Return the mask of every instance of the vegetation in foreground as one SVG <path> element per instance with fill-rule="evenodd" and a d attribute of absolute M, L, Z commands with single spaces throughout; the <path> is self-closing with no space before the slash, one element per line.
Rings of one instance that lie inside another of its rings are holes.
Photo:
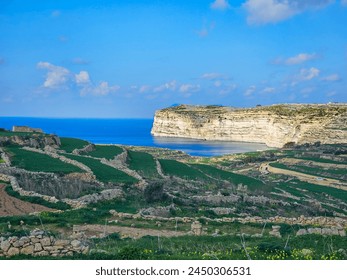
<path fill-rule="evenodd" d="M 272 162 L 286 158 L 300 158 L 302 162 L 289 167 L 304 173 L 336 178 L 345 184 L 344 169 L 326 165 L 324 170 L 308 162 L 331 163 L 343 164 L 347 153 L 346 145 L 319 145 L 208 158 L 193 158 L 181 152 L 148 148 L 105 146 L 95 146 L 95 150 L 81 155 L 73 155 L 72 150 L 84 148 L 89 142 L 80 139 L 62 138 L 62 143 L 57 152 L 89 167 L 96 180 L 83 177 L 85 172 L 76 166 L 61 161 L 46 154 L 23 150 L 21 146 L 8 145 L 3 147 L 13 166 L 18 167 L 16 173 L 6 167 L 4 160 L 0 161 L 0 173 L 14 175 L 21 186 L 42 194 L 56 195 L 59 199 L 65 197 L 76 199 L 86 194 L 97 195 L 106 188 L 120 188 L 123 192 L 122 197 L 105 201 L 91 202 L 84 208 L 72 209 L 63 202 L 50 203 L 40 197 L 22 197 L 9 186 L 5 187 L 7 194 L 29 202 L 40 204 L 52 208 L 64 210 L 60 212 L 44 212 L 36 216 L 31 215 L 0 217 L 0 232 L 4 235 L 23 235 L 30 229 L 41 227 L 57 234 L 72 232 L 72 225 L 107 225 L 146 230 L 164 229 L 173 232 L 179 231 L 186 232 L 190 231 L 190 223 L 124 218 L 115 218 L 110 214 L 110 210 L 131 214 L 139 213 L 161 217 L 189 217 L 200 220 L 206 230 L 204 236 L 156 237 L 146 236 L 136 240 L 112 234 L 104 238 L 93 238 L 91 242 L 91 253 L 85 256 L 73 256 L 77 259 L 256 259 L 346 259 L 346 237 L 311 235 L 295 237 L 295 233 L 304 226 L 281 224 L 282 238 L 270 237 L 269 232 L 272 225 L 230 223 L 222 222 L 223 218 L 283 216 L 287 217 L 310 216 L 343 217 L 347 215 L 347 191 L 304 182 L 283 174 L 267 174 L 260 171 L 260 164 Z M 105 164 L 105 160 L 111 160 L 124 151 L 126 156 L 125 162 L 118 160 L 115 167 Z M 141 186 L 139 180 L 118 169 L 129 170 L 142 178 Z M 277 167 L 285 169 L 289 166 L 282 163 L 273 163 Z M 249 237 L 263 231 L 264 235 L 260 237 Z M 63 187 L 68 194 L 62 194 L 58 189 Z M 47 172 L 55 173 L 53 179 L 48 176 Z M 214 220 L 208 222 L 200 217 L 206 217 Z M 18 255 L 16 258 L 30 258 Z"/>

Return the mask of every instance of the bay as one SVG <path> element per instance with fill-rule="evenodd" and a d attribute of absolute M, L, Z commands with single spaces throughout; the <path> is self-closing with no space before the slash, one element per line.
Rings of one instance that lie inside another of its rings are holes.
<path fill-rule="evenodd" d="M 0 117 L 0 128 L 11 130 L 13 125 L 22 126 L 29 126 L 35 128 L 41 128 L 46 133 L 56 134 L 62 137 L 70 137 L 83 139 L 96 144 L 116 144 L 138 146 L 143 146 L 167 148 L 175 150 L 180 150 L 194 156 L 216 156 L 220 155 L 263 150 L 269 149 L 265 144 L 238 142 L 216 141 L 208 141 L 184 138 L 160 137 L 153 137 L 150 133 L 154 119 L 97 119 L 41 118 L 19 117 Z"/>

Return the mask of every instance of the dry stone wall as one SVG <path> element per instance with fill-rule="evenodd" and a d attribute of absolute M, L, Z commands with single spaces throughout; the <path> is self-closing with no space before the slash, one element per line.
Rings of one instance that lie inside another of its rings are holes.
<path fill-rule="evenodd" d="M 49 256 L 56 257 L 71 256 L 75 254 L 87 254 L 89 251 L 89 246 L 87 242 L 83 240 L 73 239 L 57 239 L 53 236 L 48 235 L 47 233 L 41 230 L 35 230 L 30 232 L 30 235 L 26 236 L 20 237 L 13 236 L 8 238 L 0 237 L 0 256 L 10 257 L 16 255 L 20 254 L 34 256 Z"/>

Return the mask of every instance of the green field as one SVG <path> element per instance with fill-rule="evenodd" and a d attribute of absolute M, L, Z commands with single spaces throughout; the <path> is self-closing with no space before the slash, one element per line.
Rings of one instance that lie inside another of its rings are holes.
<path fill-rule="evenodd" d="M 160 159 L 159 161 L 161 166 L 164 173 L 165 174 L 171 176 L 175 176 L 188 180 L 204 180 L 211 181 L 211 178 L 210 178 L 200 171 L 194 168 L 187 164 L 179 162 L 174 160 Z"/>
<path fill-rule="evenodd" d="M 111 259 L 156 259 L 163 260 L 167 259 L 178 260 L 246 260 L 249 258 L 253 260 L 307 260 L 314 259 L 318 260 L 325 259 L 345 259 L 342 255 L 337 253 L 327 246 L 327 241 L 325 237 L 312 235 L 293 237 L 290 239 L 286 248 L 286 239 L 277 239 L 272 237 L 268 237 L 260 239 L 252 238 L 246 238 L 247 252 L 240 246 L 240 237 L 234 236 L 187 236 L 168 238 L 160 238 L 147 236 L 140 239 L 134 240 L 129 239 L 123 240 L 114 235 L 113 241 L 112 236 L 101 240 L 95 244 L 96 248 L 108 251 Z M 344 238 L 339 236 L 334 236 L 328 241 L 334 244 L 334 248 L 342 248 L 346 249 L 346 244 Z M 310 254 L 305 256 L 302 252 L 301 249 L 310 249 Z"/>
<path fill-rule="evenodd" d="M 89 144 L 89 142 L 80 139 L 72 138 L 61 137 L 60 140 L 61 140 L 61 144 L 60 149 L 70 153 L 75 149 L 80 149 Z"/>
<path fill-rule="evenodd" d="M 293 165 L 293 166 L 275 162 L 269 164 L 270 166 L 282 169 L 299 172 L 306 174 L 307 174 L 320 177 L 320 176 L 328 178 L 337 179 L 341 176 L 346 174 L 346 170 L 344 169 L 334 169 L 330 168 L 326 170 L 322 168 L 318 167 L 311 167 L 300 165 Z"/>
<path fill-rule="evenodd" d="M 75 172 L 82 172 L 81 169 L 73 165 L 60 161 L 59 159 L 53 158 L 47 155 L 30 151 L 25 150 L 18 147 L 6 147 L 5 150 L 10 154 L 11 160 L 11 164 L 14 166 L 25 169 L 30 171 L 39 172 L 44 172 L 63 173 L 63 174 Z"/>
<path fill-rule="evenodd" d="M 140 152 L 129 150 L 128 153 L 128 159 L 127 163 L 130 169 L 135 170 L 140 174 L 145 177 L 148 178 L 154 178 L 159 176 L 159 175 L 156 168 L 156 164 L 154 159 L 152 155 L 149 154 L 144 152 Z"/>
<path fill-rule="evenodd" d="M 259 180 L 243 175 L 238 174 L 227 171 L 222 170 L 208 165 L 198 164 L 191 165 L 204 173 L 209 175 L 219 180 L 226 180 L 234 184 L 235 185 L 240 184 L 247 185 L 251 190 L 255 190 L 260 188 L 264 190 L 265 185 L 264 184 L 264 183 Z"/>
<path fill-rule="evenodd" d="M 300 189 L 306 190 L 315 193 L 325 195 L 323 194 L 327 194 L 335 198 L 340 199 L 346 202 L 347 202 L 347 191 L 342 190 L 330 187 L 329 187 L 313 184 L 295 179 L 290 181 L 290 187 L 294 187 Z"/>
<path fill-rule="evenodd" d="M 112 146 L 96 145 L 94 151 L 85 154 L 87 155 L 98 158 L 104 158 L 109 160 L 114 159 L 114 157 L 122 153 L 123 151 L 123 149 L 117 146 Z"/>
<path fill-rule="evenodd" d="M 335 161 L 327 159 L 315 157 L 295 157 L 293 158 L 299 159 L 315 162 L 323 163 L 338 164 L 338 165 L 341 164 L 347 164 L 347 161 L 339 162 L 340 161 Z"/>
<path fill-rule="evenodd" d="M 109 166 L 101 163 L 99 160 L 82 156 L 71 155 L 69 154 L 64 154 L 65 156 L 69 158 L 80 162 L 84 164 L 90 168 L 98 180 L 99 180 L 106 183 L 107 182 L 120 183 L 132 184 L 137 182 L 137 179 L 134 178 L 123 172 L 119 170 Z"/>

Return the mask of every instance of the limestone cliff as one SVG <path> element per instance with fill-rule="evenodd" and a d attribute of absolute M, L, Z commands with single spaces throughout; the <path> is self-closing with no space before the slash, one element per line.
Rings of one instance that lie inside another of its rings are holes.
<path fill-rule="evenodd" d="M 155 136 L 180 137 L 210 140 L 219 140 L 264 143 L 270 147 L 282 147 L 288 143 L 294 143 L 298 144 L 309 143 L 313 143 L 319 141 L 323 144 L 347 143 L 347 104 L 287 104 L 283 105 L 261 106 L 247 109 L 217 106 L 197 106 L 181 105 L 160 110 L 155 113 L 154 122 L 151 133 Z"/>

